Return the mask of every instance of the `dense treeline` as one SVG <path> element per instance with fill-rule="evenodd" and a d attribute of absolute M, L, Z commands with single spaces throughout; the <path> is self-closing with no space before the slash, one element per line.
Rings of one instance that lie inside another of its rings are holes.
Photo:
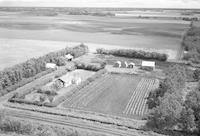
<path fill-rule="evenodd" d="M 149 94 L 148 101 L 147 103 L 149 108 L 151 111 L 148 117 L 147 126 L 154 129 L 165 130 L 172 130 L 176 129 L 177 131 L 177 128 L 185 133 L 200 133 L 200 114 L 199 116 L 200 110 L 200 85 L 196 90 L 188 92 L 185 97 L 185 91 L 187 91 L 185 86 L 186 80 L 186 71 L 184 67 L 179 65 L 174 65 L 169 68 L 166 73 L 166 79 L 160 83 L 160 84 L 159 88 Z"/>
<path fill-rule="evenodd" d="M 139 50 L 127 49 L 121 49 L 107 50 L 102 48 L 100 49 L 95 50 L 98 51 L 96 52 L 100 54 L 113 55 L 123 57 L 135 58 L 146 59 L 150 59 L 162 61 L 166 61 L 168 56 L 165 54 L 158 53 L 154 52 L 147 52 Z"/>
<path fill-rule="evenodd" d="M 47 70 L 45 66 L 46 63 L 54 63 L 58 65 L 58 66 L 63 65 L 64 65 L 62 57 L 63 56 L 69 53 L 73 55 L 74 57 L 78 57 L 88 52 L 88 47 L 84 45 L 80 45 L 73 48 L 69 48 L 69 47 L 66 48 L 56 52 L 52 52 L 45 55 L 41 57 L 37 58 L 33 58 L 25 62 L 14 66 L 10 68 L 7 68 L 2 71 L 0 71 L 0 92 L 1 92 L 7 88 L 18 83 L 24 79 L 26 79 L 32 77 L 41 72 Z"/>
<path fill-rule="evenodd" d="M 188 53 L 184 54 L 184 59 L 187 60 L 188 60 L 194 63 L 200 63 L 200 27 L 196 27 L 191 24 L 191 26 L 186 33 L 183 38 L 182 45 L 183 46 L 185 51 L 188 51 Z"/>
<path fill-rule="evenodd" d="M 98 71 L 105 68 L 106 63 L 102 61 L 103 62 L 93 63 L 85 63 L 77 61 L 76 60 L 75 65 L 77 69 L 81 69 L 93 71 Z"/>

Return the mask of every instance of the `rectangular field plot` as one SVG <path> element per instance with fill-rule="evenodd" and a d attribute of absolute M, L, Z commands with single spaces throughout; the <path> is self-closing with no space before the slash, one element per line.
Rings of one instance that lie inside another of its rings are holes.
<path fill-rule="evenodd" d="M 79 109 L 108 114 L 126 117 L 135 118 L 140 118 L 142 117 L 148 112 L 146 104 L 146 98 L 148 94 L 148 92 L 157 87 L 158 87 L 158 79 L 146 78 L 133 75 L 117 74 L 105 74 L 100 78 L 93 82 L 89 85 L 83 88 L 78 92 L 73 95 L 72 97 L 68 98 L 65 102 L 61 104 L 62 107 Z"/>

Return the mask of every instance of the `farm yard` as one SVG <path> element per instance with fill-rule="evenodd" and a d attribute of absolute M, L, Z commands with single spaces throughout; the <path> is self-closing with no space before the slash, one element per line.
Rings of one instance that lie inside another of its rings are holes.
<path fill-rule="evenodd" d="M 145 116 L 148 112 L 148 110 L 146 106 L 146 97 L 148 96 L 148 92 L 158 87 L 159 80 L 155 79 L 146 78 L 142 77 L 133 75 L 119 74 L 106 74 L 100 78 L 89 85 L 82 89 L 71 97 L 61 104 L 61 107 L 71 108 L 75 108 L 85 110 L 104 113 L 106 114 L 117 115 L 125 117 L 136 118 L 140 118 L 140 119 Z"/>
<path fill-rule="evenodd" d="M 51 103 L 55 101 L 61 97 L 62 96 L 69 92 L 77 85 L 84 81 L 88 78 L 92 76 L 95 72 L 84 70 L 73 70 L 75 71 L 68 72 L 60 77 L 53 79 L 54 80 L 50 82 L 39 88 L 24 96 L 24 100 L 32 102 Z M 62 85 L 62 83 L 63 82 L 66 84 Z"/>
<path fill-rule="evenodd" d="M 199 67 L 195 67 L 188 61 L 183 61 L 184 49 L 181 42 L 184 38 L 184 34 L 190 26 L 190 21 L 181 18 L 183 11 L 176 11 L 176 17 L 160 16 L 163 12 L 158 10 L 155 15 L 142 17 L 137 13 L 126 11 L 111 11 L 114 15 L 105 15 L 88 14 L 84 11 L 82 15 L 67 14 L 64 10 L 52 16 L 36 14 L 24 11 L 9 13 L 0 10 L 0 40 L 1 44 L 0 49 L 0 111 L 7 113 L 9 117 L 42 122 L 44 123 L 68 127 L 72 130 L 80 130 L 118 136 L 161 136 L 153 133 L 154 129 L 148 128 L 148 122 L 152 121 L 159 127 L 155 122 L 159 120 L 162 124 L 162 119 L 170 116 L 162 116 L 158 117 L 157 115 L 166 114 L 171 110 L 178 110 L 177 119 L 181 121 L 182 117 L 186 114 L 184 110 L 185 105 L 178 105 L 179 101 L 170 101 L 172 100 L 180 100 L 181 96 L 186 103 L 191 96 L 187 95 L 197 90 L 200 72 Z M 180 89 L 180 94 L 177 98 L 172 96 L 178 94 Z M 186 122 L 177 122 L 181 125 Z M 1 134 L 1 122 L 0 124 L 0 136 Z M 146 10 L 144 12 L 150 12 Z"/>

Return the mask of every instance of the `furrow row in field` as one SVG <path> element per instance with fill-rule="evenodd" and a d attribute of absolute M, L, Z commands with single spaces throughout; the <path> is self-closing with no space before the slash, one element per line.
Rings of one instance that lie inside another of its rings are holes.
<path fill-rule="evenodd" d="M 128 114 L 143 115 L 147 112 L 146 107 L 146 99 L 145 99 L 148 95 L 149 91 L 151 91 L 151 90 L 156 88 L 158 86 L 157 84 L 157 80 L 153 79 L 145 79 L 143 78 L 139 83 L 138 85 L 132 94 L 132 95 L 124 111 L 123 112 L 124 114 Z"/>
<path fill-rule="evenodd" d="M 149 81 L 151 80 L 147 79 L 146 78 L 146 83 L 145 81 L 141 88 L 138 89 L 140 90 L 135 90 L 139 92 L 135 97 L 135 98 L 132 104 L 131 109 L 129 113 L 130 114 L 136 114 L 136 110 L 137 110 L 140 103 L 142 99 L 142 97 L 147 89 L 149 85 Z"/>
<path fill-rule="evenodd" d="M 90 88 L 94 90 L 93 92 L 86 97 L 84 99 L 82 102 L 82 104 L 81 102 L 79 106 L 81 107 L 85 107 L 93 100 L 99 96 L 99 94 L 100 94 L 104 91 L 108 89 L 113 85 L 111 84 L 110 83 L 113 81 L 109 81 L 110 82 L 108 85 L 108 81 L 106 85 L 105 83 L 104 86 L 106 87 L 96 88 Z"/>
<path fill-rule="evenodd" d="M 74 99 L 75 100 L 71 102 L 73 103 L 69 106 L 73 107 L 77 107 L 79 102 L 80 104 L 84 98 L 89 95 L 95 92 L 94 91 L 93 89 L 92 90 L 90 86 L 89 86 L 85 88 L 81 91 L 83 93 L 79 93 L 79 95 Z M 101 81 L 100 82 L 104 84 L 105 83 L 110 80 L 110 79 L 109 75 L 108 77 L 106 77 Z M 91 87 L 94 88 L 101 88 L 101 84 L 97 83 L 94 84 L 96 85 Z"/>
<path fill-rule="evenodd" d="M 138 87 L 139 89 L 142 85 L 144 81 L 145 83 L 145 79 L 143 78 L 142 77 L 141 81 L 140 81 L 135 90 L 132 91 L 134 91 L 133 94 L 132 94 L 130 99 L 124 111 L 122 112 L 125 114 L 127 114 L 131 106 L 132 102 L 134 99 L 136 93 L 139 93 L 137 92 L 136 91 Z"/>
<path fill-rule="evenodd" d="M 110 86 L 111 85 L 107 84 L 106 85 L 107 81 L 110 81 L 110 78 L 108 79 L 104 82 L 102 82 L 104 85 L 102 88 L 101 84 L 102 86 L 101 82 L 98 87 L 92 88 L 88 88 L 88 92 L 90 92 L 86 94 L 82 97 L 76 102 L 74 103 L 76 103 L 75 107 L 84 107 L 82 106 L 86 105 L 87 101 L 90 101 L 94 95 L 98 95 L 103 91 L 109 88 Z"/>
<path fill-rule="evenodd" d="M 140 104 L 138 107 L 138 110 L 136 112 L 137 115 L 140 115 L 142 116 L 146 113 L 144 113 L 146 106 L 146 98 L 148 95 L 149 91 L 151 91 L 154 87 L 155 81 L 153 78 L 149 84 L 149 86 L 144 95 L 142 96 Z"/>
<path fill-rule="evenodd" d="M 66 99 L 64 103 L 65 103 L 66 107 L 67 106 L 71 104 L 71 102 L 73 102 L 75 98 L 76 101 L 76 98 L 82 95 L 83 93 L 84 95 L 84 93 L 87 89 L 86 90 L 87 87 L 88 86 L 84 87 L 85 88 L 81 89 L 72 96 L 70 98 Z M 100 82 L 101 82 L 106 79 L 104 78 L 108 75 L 104 75 L 104 76 L 97 80 Z M 91 85 L 91 86 L 95 86 L 99 84 L 95 83 L 97 82 L 93 82 Z"/>

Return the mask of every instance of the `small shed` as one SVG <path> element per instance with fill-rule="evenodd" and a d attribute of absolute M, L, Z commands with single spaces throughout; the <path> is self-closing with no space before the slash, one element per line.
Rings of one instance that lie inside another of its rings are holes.
<path fill-rule="evenodd" d="M 144 68 L 145 70 L 145 68 L 153 70 L 155 69 L 155 62 L 153 61 L 142 61 L 142 68 Z"/>
<path fill-rule="evenodd" d="M 132 62 L 128 64 L 128 68 L 134 68 L 135 67 L 135 63 L 132 63 Z"/>
<path fill-rule="evenodd" d="M 57 65 L 53 63 L 46 63 L 46 66 L 44 66 L 48 69 L 57 69 Z"/>
<path fill-rule="evenodd" d="M 116 63 L 115 61 L 114 67 L 116 67 L 120 68 L 122 65 L 121 61 L 117 61 Z"/>
<path fill-rule="evenodd" d="M 68 55 L 65 55 L 65 57 L 68 61 L 72 61 L 74 57 L 70 54 L 66 54 Z"/>

